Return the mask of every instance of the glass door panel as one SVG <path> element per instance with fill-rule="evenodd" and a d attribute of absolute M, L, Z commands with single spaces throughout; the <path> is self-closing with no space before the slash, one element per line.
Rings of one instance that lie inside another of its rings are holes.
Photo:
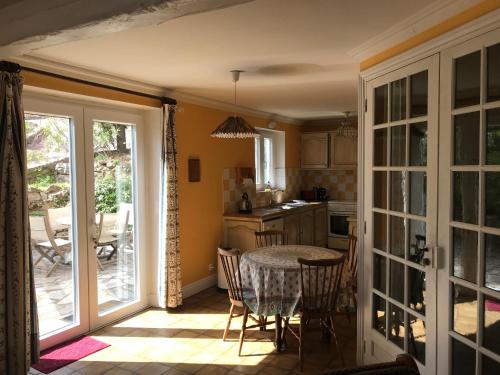
<path fill-rule="evenodd" d="M 372 334 L 372 352 L 377 352 L 376 346 L 386 353 L 407 352 L 414 356 L 424 374 L 433 374 L 435 366 L 435 341 L 436 310 L 434 298 L 436 285 L 435 271 L 430 261 L 431 243 L 435 241 L 437 214 L 436 205 L 437 175 L 434 166 L 437 161 L 437 87 L 438 64 L 435 56 L 372 81 L 368 86 L 368 142 L 373 152 L 368 152 L 366 162 L 371 189 L 367 189 L 365 212 L 371 212 L 371 220 L 367 220 L 366 249 L 371 258 L 372 282 L 370 286 L 372 320 L 368 327 Z"/>
<path fill-rule="evenodd" d="M 85 308 L 88 304 L 88 292 L 86 280 L 86 253 L 85 216 L 80 214 L 85 212 L 84 186 L 83 133 L 83 112 L 81 108 L 73 104 L 53 102 L 24 94 L 27 169 L 28 203 L 31 243 L 34 269 L 34 279 L 37 298 L 41 349 L 46 348 L 82 334 L 89 330 L 89 320 Z"/>
<path fill-rule="evenodd" d="M 498 52 L 500 48 L 500 32 L 494 32 L 443 52 L 442 76 L 443 82 L 441 121 L 443 139 L 439 140 L 443 147 L 440 169 L 443 183 L 440 187 L 440 210 L 442 214 L 439 226 L 440 240 L 445 257 L 440 273 L 442 277 L 438 292 L 439 307 L 443 322 L 439 325 L 438 344 L 442 351 L 439 364 L 438 373 L 475 375 L 500 373 L 500 254 L 500 208 L 500 158 L 497 151 L 500 144 L 498 137 L 500 105 L 498 94 Z"/>
<path fill-rule="evenodd" d="M 93 149 L 94 153 L 93 162 L 96 224 L 95 247 L 98 268 L 97 272 L 98 314 L 102 315 L 136 301 L 138 296 L 137 267 L 137 255 L 135 243 L 135 230 L 134 219 L 136 170 L 135 165 L 135 132 L 133 126 L 122 124 L 99 121 L 93 121 Z"/>
<path fill-rule="evenodd" d="M 27 143 L 29 216 L 36 288 L 40 329 L 40 334 L 42 338 L 78 323 L 78 295 L 76 285 L 77 246 L 73 240 L 74 236 L 73 176 L 74 165 L 73 154 L 73 126 L 71 118 L 29 113 L 25 114 L 26 139 Z"/>

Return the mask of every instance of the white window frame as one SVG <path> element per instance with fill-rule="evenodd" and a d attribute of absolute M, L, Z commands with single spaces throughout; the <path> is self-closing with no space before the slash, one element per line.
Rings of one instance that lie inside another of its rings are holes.
<path fill-rule="evenodd" d="M 272 189 L 278 189 L 285 188 L 284 173 L 285 147 L 285 134 L 283 131 L 279 131 L 259 128 L 258 130 L 261 135 L 255 138 L 254 145 L 255 165 L 256 177 L 255 181 L 257 191 L 263 191 L 269 184 Z M 265 139 L 269 139 L 271 143 L 270 161 L 264 160 L 265 150 Z M 271 171 L 269 180 L 265 179 L 266 162 L 269 162 Z M 279 169 L 283 169 L 283 179 L 279 174 Z"/>

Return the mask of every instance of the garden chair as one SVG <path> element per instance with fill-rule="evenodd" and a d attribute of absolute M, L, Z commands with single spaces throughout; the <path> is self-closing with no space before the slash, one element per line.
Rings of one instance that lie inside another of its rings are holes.
<path fill-rule="evenodd" d="M 63 264 L 67 264 L 66 257 L 71 250 L 71 241 L 67 239 L 56 237 L 54 232 L 51 226 L 49 217 L 48 210 L 44 210 L 43 222 L 48 241 L 35 242 L 35 249 L 40 253 L 40 257 L 35 261 L 34 265 L 36 265 L 44 258 L 53 264 L 52 265 L 46 275 L 47 277 L 50 276 L 57 266 Z"/>
<path fill-rule="evenodd" d="M 103 230 L 103 222 L 104 216 L 101 212 L 100 222 L 99 225 L 100 229 L 98 229 L 99 233 L 97 240 L 96 249 L 100 249 L 97 255 L 101 255 L 108 246 L 112 248 L 111 252 L 107 256 L 107 261 L 111 260 L 116 253 L 119 248 L 124 248 L 128 244 L 129 240 L 129 233 L 128 226 L 130 211 L 126 209 L 126 211 L 118 214 L 118 218 L 116 228 L 108 230 Z"/>

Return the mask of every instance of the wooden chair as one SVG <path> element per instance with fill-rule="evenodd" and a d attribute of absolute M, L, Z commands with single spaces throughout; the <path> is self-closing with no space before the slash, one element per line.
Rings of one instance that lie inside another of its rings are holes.
<path fill-rule="evenodd" d="M 255 232 L 255 244 L 256 248 L 281 245 L 288 245 L 288 235 L 287 231 L 283 230 L 266 230 L 268 231 Z"/>
<path fill-rule="evenodd" d="M 297 259 L 300 265 L 301 277 L 301 307 L 299 312 L 300 322 L 298 333 L 289 324 L 290 317 L 285 319 L 284 336 L 288 330 L 299 342 L 299 357 L 301 372 L 303 369 L 303 345 L 304 331 L 310 320 L 317 319 L 320 321 L 320 326 L 332 335 L 334 339 L 343 365 L 345 364 L 343 354 L 335 332 L 334 319 L 337 308 L 337 303 L 345 258 L 345 254 L 341 257 L 336 259 L 315 260 Z"/>
<path fill-rule="evenodd" d="M 349 240 L 348 245 L 348 250 L 346 262 L 344 268 L 344 275 L 345 275 L 343 288 L 348 297 L 348 304 L 352 300 L 355 309 L 357 309 L 357 297 L 356 299 L 357 288 L 358 259 L 357 237 L 351 234 L 348 237 Z M 350 306 L 346 306 L 347 311 Z"/>
<path fill-rule="evenodd" d="M 240 258 L 240 251 L 236 249 L 234 250 L 224 250 L 219 248 L 218 252 L 227 282 L 229 299 L 231 304 L 228 321 L 223 334 L 223 340 L 225 341 L 230 328 L 230 325 L 233 317 L 243 316 L 242 329 L 241 327 L 239 342 L 239 355 L 240 357 L 246 329 L 256 328 L 257 327 L 261 328 L 274 322 L 269 323 L 260 317 L 256 318 L 250 313 L 250 309 L 245 303 L 243 299 L 243 295 L 241 277 L 239 270 Z M 257 324 L 247 326 L 247 323 L 249 317 Z M 235 308 L 243 309 L 243 312 L 239 313 L 235 313 Z"/>
<path fill-rule="evenodd" d="M 44 258 L 50 261 L 52 265 L 45 276 L 50 276 L 57 266 L 63 264 L 67 264 L 66 256 L 71 250 L 71 240 L 56 237 L 54 232 L 51 226 L 49 217 L 48 210 L 43 210 L 45 211 L 43 219 L 45 230 L 48 239 L 47 241 L 37 242 L 35 245 L 35 249 L 40 253 L 40 257 L 35 261 L 34 265 L 36 265 Z"/>

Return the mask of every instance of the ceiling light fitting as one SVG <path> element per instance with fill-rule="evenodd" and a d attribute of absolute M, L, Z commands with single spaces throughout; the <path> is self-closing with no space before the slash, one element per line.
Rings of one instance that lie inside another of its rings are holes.
<path fill-rule="evenodd" d="M 356 138 L 358 134 L 358 132 L 356 128 L 352 126 L 349 117 L 350 112 L 346 111 L 345 113 L 344 111 L 345 118 L 341 121 L 341 125 L 335 132 L 336 136 L 348 138 Z"/>
<path fill-rule="evenodd" d="M 230 116 L 215 129 L 211 134 L 212 137 L 219 138 L 251 138 L 256 137 L 260 135 L 253 126 L 249 124 L 246 120 L 239 116 L 236 116 L 236 112 L 234 112 L 233 116 Z M 244 72 L 240 70 L 232 70 L 232 79 L 234 83 L 234 101 L 235 107 L 237 102 L 237 91 L 236 87 L 239 80 L 240 73 Z"/>

